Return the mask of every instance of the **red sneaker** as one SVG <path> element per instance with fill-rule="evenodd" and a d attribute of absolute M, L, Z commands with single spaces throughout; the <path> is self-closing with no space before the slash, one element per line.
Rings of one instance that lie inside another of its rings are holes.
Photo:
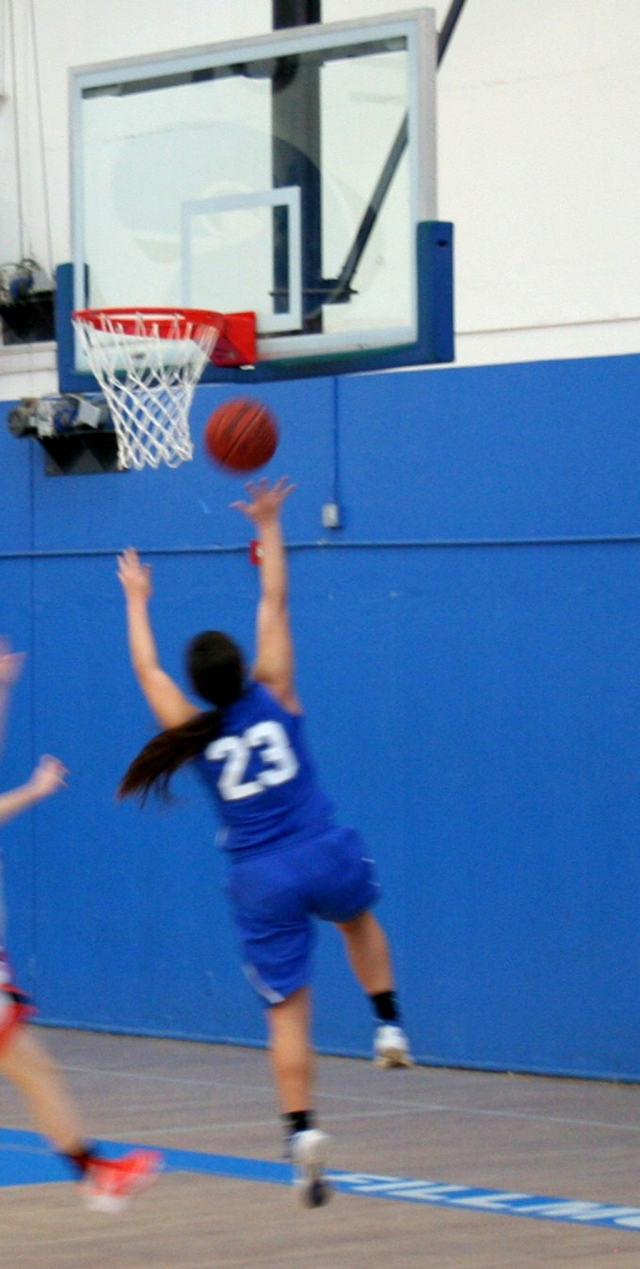
<path fill-rule="evenodd" d="M 119 1212 L 125 1208 L 132 1197 L 155 1182 L 162 1168 L 162 1155 L 158 1152 L 146 1150 L 134 1150 L 118 1160 L 94 1158 L 87 1169 L 80 1186 L 86 1206 L 92 1211 Z"/>

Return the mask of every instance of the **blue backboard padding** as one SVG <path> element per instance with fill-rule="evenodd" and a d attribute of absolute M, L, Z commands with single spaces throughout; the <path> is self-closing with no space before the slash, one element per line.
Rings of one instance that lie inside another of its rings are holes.
<path fill-rule="evenodd" d="M 636 847 L 640 760 L 640 509 L 639 356 L 269 383 L 260 393 L 280 417 L 283 442 L 267 474 L 289 473 L 298 485 L 285 511 L 299 682 L 318 768 L 342 818 L 362 829 L 384 885 L 380 914 L 391 935 L 406 1020 L 418 1058 L 429 1062 L 634 1079 L 640 1078 L 635 1007 L 640 988 L 637 942 L 640 872 Z M 216 472 L 201 452 L 201 434 L 211 408 L 236 390 L 211 384 L 198 390 L 192 416 L 197 458 L 176 471 L 47 478 L 37 443 L 4 436 L 13 475 L 0 481 L 17 522 L 1 555 L 0 615 L 5 632 L 30 655 L 12 705 L 3 787 L 22 779 L 40 752 L 56 752 L 72 770 L 69 790 L 3 829 L 16 964 L 46 1023 L 264 1044 L 262 1011 L 245 985 L 224 892 L 224 863 L 213 843 L 215 825 L 202 791 L 188 772 L 179 777 L 174 809 L 117 805 L 113 793 L 126 764 L 154 729 L 129 668 L 115 556 L 130 542 L 146 552 L 155 572 L 154 622 L 164 663 L 183 683 L 183 643 L 196 629 L 213 624 L 230 629 L 251 653 L 258 578 L 246 552 L 251 530 L 229 506 L 243 485 Z M 370 1012 L 348 972 L 336 932 L 322 929 L 317 948 L 315 1039 L 324 1051 L 368 1054 L 371 1040 Z M 344 527 L 333 534 L 321 527 L 321 507 L 338 495 Z"/>
<path fill-rule="evenodd" d="M 454 358 L 454 288 L 453 274 L 454 228 L 451 222 L 428 221 L 418 224 L 416 231 L 416 297 L 417 335 L 410 343 L 387 348 L 355 349 L 338 354 L 260 361 L 252 368 L 221 367 L 212 364 L 205 369 L 201 382 L 242 385 L 242 389 L 251 393 L 253 386 L 284 380 L 348 373 L 370 372 L 389 368 L 453 362 Z M 77 369 L 73 330 L 71 320 L 74 304 L 73 264 L 63 264 L 56 269 L 56 325 L 58 336 L 59 385 L 61 392 L 94 392 L 100 389 L 93 376 Z"/>

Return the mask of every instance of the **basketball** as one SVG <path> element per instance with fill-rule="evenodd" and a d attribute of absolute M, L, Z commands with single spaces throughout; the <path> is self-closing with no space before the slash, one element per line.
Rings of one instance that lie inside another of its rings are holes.
<path fill-rule="evenodd" d="M 210 416 L 205 426 L 204 443 L 209 456 L 224 470 L 240 473 L 252 472 L 264 466 L 275 453 L 278 443 L 278 429 L 275 419 L 269 410 L 261 402 L 247 398 L 236 398 L 221 404 Z"/>

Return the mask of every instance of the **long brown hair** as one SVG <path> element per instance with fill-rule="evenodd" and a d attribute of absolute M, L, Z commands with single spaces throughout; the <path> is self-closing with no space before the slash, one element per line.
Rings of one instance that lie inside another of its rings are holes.
<path fill-rule="evenodd" d="M 146 744 L 129 766 L 117 790 L 117 797 L 122 799 L 135 794 L 143 806 L 150 792 L 154 791 L 162 800 L 168 801 L 170 797 L 169 787 L 172 776 L 181 766 L 197 757 L 220 733 L 221 713 L 220 709 L 213 709 L 199 714 L 184 724 L 162 731 Z"/>
<path fill-rule="evenodd" d="M 198 756 L 220 733 L 222 722 L 222 709 L 240 698 L 244 684 L 243 658 L 239 648 L 226 634 L 218 631 L 206 631 L 191 640 L 187 650 L 187 669 L 194 688 L 214 708 L 204 711 L 181 725 L 164 730 L 148 742 L 129 766 L 117 790 L 118 798 L 136 795 L 143 806 L 152 790 L 165 800 L 169 800 L 169 787 L 172 776 L 178 769 Z"/>

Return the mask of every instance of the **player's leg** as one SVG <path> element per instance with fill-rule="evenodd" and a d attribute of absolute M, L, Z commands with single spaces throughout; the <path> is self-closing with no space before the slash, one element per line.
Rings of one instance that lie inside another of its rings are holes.
<path fill-rule="evenodd" d="M 161 1168 L 161 1157 L 157 1152 L 141 1150 L 131 1152 L 119 1160 L 103 1159 L 84 1135 L 78 1114 L 61 1075 L 45 1048 L 26 1025 L 19 1020 L 9 1021 L 5 1018 L 5 1025 L 0 1040 L 0 1071 L 22 1094 L 28 1106 L 34 1125 L 66 1160 L 81 1183 L 87 1205 L 95 1210 L 120 1211 L 133 1195 L 153 1182 Z"/>
<path fill-rule="evenodd" d="M 371 910 L 380 897 L 380 884 L 377 880 L 375 867 L 358 832 L 347 827 L 335 827 L 309 843 L 310 873 L 314 880 L 311 911 L 325 921 L 330 921 L 342 931 L 348 959 L 359 982 L 370 999 L 377 1025 L 373 1051 L 380 1066 L 411 1066 L 409 1043 L 400 1024 L 400 1012 L 397 1003 L 389 943 L 380 923 Z"/>
<path fill-rule="evenodd" d="M 17 1024 L 0 1047 L 0 1071 L 23 1095 L 28 1105 L 34 1127 L 51 1142 L 60 1153 L 71 1157 L 81 1154 L 86 1146 L 78 1115 L 61 1076 L 45 1048 L 24 1024 Z"/>
<path fill-rule="evenodd" d="M 371 910 L 367 910 L 347 921 L 336 922 L 344 937 L 347 956 L 352 969 L 368 996 L 394 992 L 394 978 L 389 945 L 385 932 Z"/>
<path fill-rule="evenodd" d="M 308 1110 L 311 1104 L 315 1074 L 315 1056 L 310 1043 L 310 992 L 306 986 L 292 993 L 284 1000 L 269 1007 L 267 1013 L 270 1038 L 270 1061 L 283 1115 L 290 1115 L 302 1109 Z"/>
<path fill-rule="evenodd" d="M 289 1151 L 295 1170 L 295 1182 L 301 1201 L 305 1206 L 314 1207 L 324 1204 L 330 1196 L 329 1188 L 323 1176 L 323 1168 L 328 1137 L 315 1126 L 315 1114 L 313 1110 L 315 1079 L 315 1057 L 310 1038 L 311 1007 L 309 988 L 302 987 L 280 1002 L 269 1007 L 267 1012 L 270 1040 L 270 1060 L 287 1132 Z"/>
<path fill-rule="evenodd" d="M 402 1029 L 395 989 L 391 954 L 386 934 L 371 910 L 381 895 L 374 866 L 358 833 L 351 829 L 339 828 L 324 836 L 317 845 L 323 864 L 318 861 L 317 874 L 321 879 L 316 888 L 316 913 L 336 924 L 343 934 L 347 956 L 357 978 L 370 1000 L 377 1026 L 374 1041 L 374 1056 L 379 1064 L 386 1067 L 412 1065 L 408 1042 Z"/>
<path fill-rule="evenodd" d="M 374 1055 L 378 1064 L 384 1067 L 410 1067 L 412 1063 L 407 1037 L 402 1029 L 395 989 L 391 956 L 387 937 L 380 923 L 371 911 L 367 910 L 347 921 L 336 922 L 344 937 L 347 956 L 355 975 L 369 998 L 378 1024 L 374 1039 Z"/>
<path fill-rule="evenodd" d="M 328 1137 L 317 1128 L 314 1106 L 315 1059 L 310 1036 L 310 1004 L 311 958 L 314 935 L 313 924 L 307 912 L 305 870 L 300 868 L 300 856 L 305 857 L 304 847 L 287 849 L 232 860 L 228 892 L 242 947 L 242 959 L 247 978 L 266 1006 L 266 1017 L 269 1034 L 269 1056 L 285 1127 L 287 1154 L 295 1165 L 295 1182 L 301 1201 L 310 1207 L 325 1202 L 330 1194 L 321 1174 Z"/>

